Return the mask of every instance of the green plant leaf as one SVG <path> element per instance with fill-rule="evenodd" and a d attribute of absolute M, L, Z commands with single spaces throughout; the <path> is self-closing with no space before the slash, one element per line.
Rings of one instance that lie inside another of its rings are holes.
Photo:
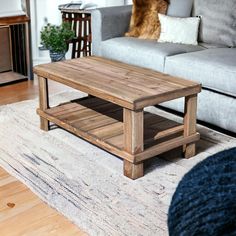
<path fill-rule="evenodd" d="M 54 52 L 66 52 L 67 48 L 68 41 L 69 41 L 75 38 L 75 32 L 71 29 L 71 25 L 68 23 L 62 23 L 60 26 L 48 24 L 42 29 L 41 34 L 41 42 L 44 46 L 46 48 Z"/>

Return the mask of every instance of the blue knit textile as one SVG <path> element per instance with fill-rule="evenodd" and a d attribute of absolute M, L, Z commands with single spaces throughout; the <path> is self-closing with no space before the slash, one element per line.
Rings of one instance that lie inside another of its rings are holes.
<path fill-rule="evenodd" d="M 189 172 L 185 175 L 179 184 L 174 195 L 173 196 L 168 215 L 168 227 L 170 236 L 203 236 L 207 235 L 212 236 L 236 236 L 236 148 L 235 148 L 221 152 L 210 157 L 198 164 Z"/>

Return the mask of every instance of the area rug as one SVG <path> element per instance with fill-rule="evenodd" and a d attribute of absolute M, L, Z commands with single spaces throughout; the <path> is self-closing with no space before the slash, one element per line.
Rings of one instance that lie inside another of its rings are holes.
<path fill-rule="evenodd" d="M 123 176 L 122 169 L 122 160 L 59 128 L 46 132 L 39 130 L 39 118 L 35 111 L 38 106 L 38 100 L 31 100 L 15 104 L 0 107 L 0 164 L 4 169 L 24 183 L 43 200 L 61 213 L 90 235 L 159 235 L 168 235 L 167 224 L 167 213 L 171 198 L 179 181 L 186 172 L 198 162 L 212 154 L 231 147 L 236 146 L 236 139 L 200 126 L 197 128 L 203 137 L 198 144 L 198 155 L 190 160 L 181 159 L 180 150 L 175 150 L 145 162 L 145 176 L 135 181 L 129 179 Z M 83 96 L 81 93 L 68 91 L 54 96 L 50 99 L 53 105 Z M 152 107 L 148 111 L 165 115 L 174 120 L 179 120 L 180 118 Z"/>

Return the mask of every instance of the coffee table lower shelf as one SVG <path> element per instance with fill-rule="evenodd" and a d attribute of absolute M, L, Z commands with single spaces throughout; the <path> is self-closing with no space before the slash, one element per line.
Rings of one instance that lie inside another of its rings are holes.
<path fill-rule="evenodd" d="M 124 134 L 123 108 L 119 106 L 98 98 L 92 97 L 87 97 L 76 100 L 54 107 L 45 110 L 37 109 L 37 112 L 44 121 L 46 120 L 53 123 L 66 130 L 82 138 L 107 151 L 124 159 L 124 171 L 125 175 L 133 179 L 143 176 L 143 161 L 150 158 L 177 147 L 196 142 L 201 137 L 198 133 L 185 137 L 184 136 L 184 125 L 180 124 L 157 115 L 146 112 L 144 114 L 143 144 L 144 146 L 143 151 L 136 153 L 131 153 L 125 150 L 125 138 L 127 139 Z"/>

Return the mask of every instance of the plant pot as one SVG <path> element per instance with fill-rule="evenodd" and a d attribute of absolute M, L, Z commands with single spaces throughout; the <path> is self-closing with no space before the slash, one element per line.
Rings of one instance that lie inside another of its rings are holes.
<path fill-rule="evenodd" d="M 56 52 L 50 51 L 50 54 L 51 62 L 56 62 L 60 61 L 65 60 L 65 54 L 67 53 L 63 52 Z"/>

